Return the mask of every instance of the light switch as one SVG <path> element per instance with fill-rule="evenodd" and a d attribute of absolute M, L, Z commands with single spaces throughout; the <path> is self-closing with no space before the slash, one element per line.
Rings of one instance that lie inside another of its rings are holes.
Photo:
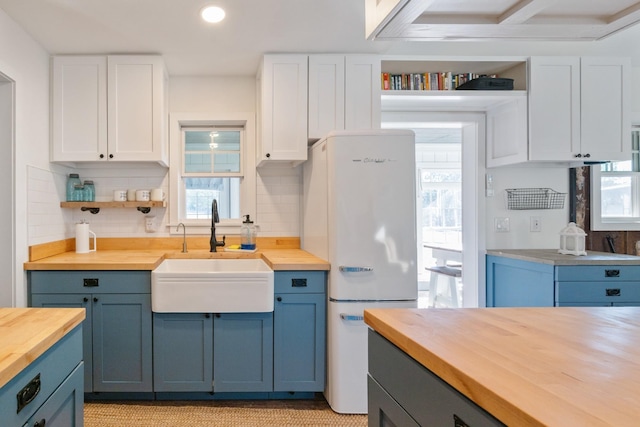
<path fill-rule="evenodd" d="M 509 232 L 510 230 L 510 222 L 508 217 L 498 217 L 494 218 L 494 230 L 497 232 Z"/>

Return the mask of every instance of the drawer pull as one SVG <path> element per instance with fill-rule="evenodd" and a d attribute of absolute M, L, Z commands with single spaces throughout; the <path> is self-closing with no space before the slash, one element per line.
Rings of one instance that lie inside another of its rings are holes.
<path fill-rule="evenodd" d="M 30 382 L 17 393 L 17 414 L 25 407 L 34 400 L 39 393 L 41 389 L 41 385 L 40 374 L 37 374 Z"/>
<path fill-rule="evenodd" d="M 292 281 L 292 287 L 306 287 L 307 285 L 307 279 L 305 278 L 293 278 Z"/>
<path fill-rule="evenodd" d="M 351 314 L 341 313 L 340 316 L 341 319 L 347 321 L 362 321 L 364 320 L 364 316 L 363 315 Z"/>
<path fill-rule="evenodd" d="M 618 269 L 606 269 L 605 272 L 605 277 L 609 278 L 610 277 L 620 277 L 620 270 Z"/>
<path fill-rule="evenodd" d="M 45 427 L 46 425 L 46 418 L 45 420 L 44 418 L 39 421 L 37 421 L 34 423 L 34 427 Z"/>
<path fill-rule="evenodd" d="M 455 414 L 453 414 L 454 423 L 454 427 L 468 427 L 470 426 L 459 417 Z"/>
<path fill-rule="evenodd" d="M 99 285 L 99 279 L 97 278 L 84 278 L 83 281 L 83 286 L 86 287 L 98 287 Z"/>
<path fill-rule="evenodd" d="M 606 291 L 606 296 L 610 297 L 613 296 L 621 296 L 621 289 L 617 288 L 607 288 Z"/>

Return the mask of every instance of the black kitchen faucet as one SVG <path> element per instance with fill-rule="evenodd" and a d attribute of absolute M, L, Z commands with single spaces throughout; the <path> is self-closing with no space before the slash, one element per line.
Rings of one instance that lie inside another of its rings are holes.
<path fill-rule="evenodd" d="M 217 200 L 213 198 L 212 205 L 212 224 L 211 229 L 210 248 L 210 252 L 217 252 L 217 247 L 225 247 L 225 236 L 223 235 L 222 241 L 217 241 L 216 234 L 215 224 L 219 222 L 219 217 L 217 205 Z"/>

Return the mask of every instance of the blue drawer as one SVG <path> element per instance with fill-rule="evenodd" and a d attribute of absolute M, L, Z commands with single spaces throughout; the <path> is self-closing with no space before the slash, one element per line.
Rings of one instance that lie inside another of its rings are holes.
<path fill-rule="evenodd" d="M 556 266 L 555 279 L 557 281 L 636 281 L 640 283 L 640 265 L 590 265 L 588 266 Z"/>
<path fill-rule="evenodd" d="M 119 293 L 150 293 L 151 285 L 151 273 L 147 271 L 32 271 L 28 274 L 31 293 Z"/>
<path fill-rule="evenodd" d="M 274 293 L 324 293 L 325 292 L 326 273 L 323 271 L 276 271 L 274 274 Z"/>
<path fill-rule="evenodd" d="M 559 282 L 556 286 L 556 294 L 555 301 L 562 304 L 571 303 L 624 303 L 635 302 L 640 303 L 640 282 L 624 282 L 620 281 L 614 282 L 575 282 Z"/>

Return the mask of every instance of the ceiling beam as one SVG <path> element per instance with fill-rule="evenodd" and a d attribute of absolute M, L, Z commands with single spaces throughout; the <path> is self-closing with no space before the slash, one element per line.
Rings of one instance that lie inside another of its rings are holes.
<path fill-rule="evenodd" d="M 498 24 L 520 24 L 526 21 L 532 17 L 540 13 L 541 11 L 558 2 L 558 0 L 521 0 L 515 4 L 498 17 Z"/>

